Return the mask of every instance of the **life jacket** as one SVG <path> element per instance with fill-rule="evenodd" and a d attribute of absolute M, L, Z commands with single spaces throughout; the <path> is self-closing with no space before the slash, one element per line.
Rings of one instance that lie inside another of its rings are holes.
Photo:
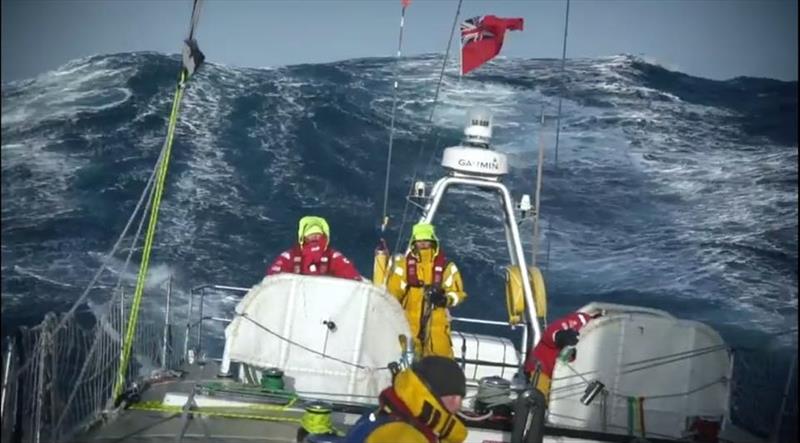
<path fill-rule="evenodd" d="M 379 395 L 379 408 L 372 412 L 361 417 L 350 430 L 346 437 L 347 443 L 363 443 L 374 430 L 386 424 L 401 421 L 413 427 L 430 443 L 444 442 L 462 442 L 466 439 L 467 431 L 463 423 L 453 414 L 449 414 L 433 395 L 425 383 L 411 370 L 407 370 L 398 374 L 392 386 L 385 389 Z"/>
<path fill-rule="evenodd" d="M 379 396 L 379 405 L 378 409 L 362 417 L 351 429 L 347 436 L 348 443 L 363 443 L 372 431 L 386 424 L 393 422 L 403 422 L 413 427 L 423 435 L 429 443 L 437 443 L 439 440 L 429 427 L 425 426 L 418 418 L 414 417 L 412 413 L 397 395 L 393 388 L 391 387 L 384 389 Z"/>
<path fill-rule="evenodd" d="M 302 262 L 303 258 L 302 253 L 302 249 L 299 244 L 295 244 L 289 252 L 290 256 L 289 260 L 292 264 L 292 273 L 298 274 L 302 274 Z M 334 251 L 328 246 L 324 251 L 319 263 L 319 268 L 311 275 L 328 275 L 330 268 L 330 264 L 333 258 Z"/>
<path fill-rule="evenodd" d="M 389 410 L 388 415 L 394 418 L 394 420 L 402 420 L 410 424 L 424 435 L 430 443 L 434 443 L 438 442 L 438 438 L 429 427 L 424 424 L 420 419 L 414 416 L 410 410 L 400 398 L 391 386 L 380 393 L 379 398 L 379 403 L 382 410 Z M 428 414 L 429 416 L 435 411 L 431 410 Z"/>
<path fill-rule="evenodd" d="M 462 442 L 466 439 L 467 429 L 457 416 L 448 412 L 423 380 L 412 369 L 401 372 L 395 376 L 392 387 L 385 389 L 378 398 L 381 404 L 387 406 L 393 413 L 402 418 L 421 432 L 431 441 L 440 441 Z"/>
<path fill-rule="evenodd" d="M 423 287 L 424 283 L 419 279 L 417 270 L 418 258 L 411 252 L 409 252 L 406 257 L 406 261 L 407 283 L 409 287 Z M 444 253 L 440 250 L 434 258 L 433 267 L 433 279 L 432 286 L 440 287 L 442 283 L 442 277 L 447 264 L 447 260 Z"/>

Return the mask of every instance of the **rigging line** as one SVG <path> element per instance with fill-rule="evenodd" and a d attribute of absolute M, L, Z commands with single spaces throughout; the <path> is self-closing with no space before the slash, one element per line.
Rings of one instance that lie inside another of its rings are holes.
<path fill-rule="evenodd" d="M 620 366 L 626 368 L 633 367 L 632 369 L 628 369 L 621 373 L 630 373 L 657 366 L 672 363 L 723 350 L 730 350 L 729 345 L 714 345 L 706 347 L 664 355 L 654 357 L 625 363 Z M 641 365 L 655 362 L 657 363 L 645 366 Z"/>
<path fill-rule="evenodd" d="M 402 52 L 402 46 L 405 14 L 408 4 L 404 2 L 401 10 L 400 27 L 397 52 L 394 69 L 394 77 L 391 122 L 387 158 L 385 180 L 383 202 L 383 209 L 381 221 L 381 233 L 384 233 L 388 224 L 388 203 L 389 183 L 391 171 L 391 163 L 394 137 L 398 87 L 398 74 L 399 64 Z"/>
<path fill-rule="evenodd" d="M 624 363 L 623 367 L 635 366 L 657 361 L 663 361 L 667 363 L 683 359 L 687 359 L 713 352 L 730 349 L 728 345 L 714 345 L 706 347 L 694 349 L 692 350 L 674 353 L 636 361 Z M 643 369 L 641 367 L 635 370 Z"/>
<path fill-rule="evenodd" d="M 144 290 L 145 281 L 149 266 L 150 257 L 157 224 L 161 201 L 162 200 L 172 147 L 179 115 L 181 101 L 188 81 L 193 73 L 202 65 L 205 57 L 198 47 L 193 37 L 199 19 L 200 7 L 200 0 L 195 0 L 193 7 L 189 37 L 185 42 L 183 51 L 182 64 L 174 97 L 173 105 L 168 124 L 166 138 L 164 142 L 164 154 L 155 184 L 155 189 L 152 195 L 152 205 L 147 230 L 145 234 L 144 246 L 135 289 L 127 324 L 120 357 L 120 365 L 112 396 L 113 401 L 120 399 L 122 395 L 138 322 L 138 317 Z"/>
<path fill-rule="evenodd" d="M 148 189 L 151 186 L 162 163 L 164 154 L 169 146 L 165 143 L 158 161 L 144 190 L 141 195 L 136 207 L 127 222 L 125 227 L 112 248 L 106 255 L 103 263 L 98 268 L 85 290 L 68 311 L 62 315 L 52 332 L 54 334 L 58 333 L 74 315 L 78 307 L 83 305 L 86 301 L 91 290 L 93 288 L 105 269 L 105 263 L 111 259 L 115 255 L 132 224 L 138 211 L 149 192 L 150 198 L 154 193 Z M 192 37 L 198 23 L 201 6 L 199 6 L 200 0 L 194 0 L 192 23 L 190 30 L 190 38 Z M 15 372 L 15 378 L 30 366 L 31 362 L 30 359 Z M 182 73 L 180 80 L 180 84 L 185 85 L 185 81 L 188 80 L 188 75 Z M 202 60 L 193 68 L 196 70 Z M 138 238 L 140 231 L 138 231 L 136 238 Z M 152 201 L 148 201 L 149 206 Z"/>
<path fill-rule="evenodd" d="M 118 298 L 122 299 L 120 303 L 124 303 L 124 299 L 120 290 L 122 283 L 123 274 L 127 269 L 133 253 L 135 244 L 140 237 L 146 215 L 151 205 L 154 188 L 152 187 L 153 181 L 163 159 L 165 151 L 162 149 L 161 153 L 154 169 L 137 206 L 132 217 L 137 213 L 142 200 L 146 194 L 150 196 L 144 209 L 141 217 L 124 265 L 112 293 L 114 294 L 108 304 L 108 310 L 101 315 L 108 319 L 110 310 L 114 309 L 114 305 Z M 98 328 L 88 354 L 81 369 L 67 401 L 62 409 L 62 413 L 57 422 L 56 428 L 59 429 L 67 415 L 72 402 L 80 389 L 85 376 L 90 364 L 94 363 L 93 357 L 95 353 L 103 335 L 107 333 L 103 328 Z M 120 337 L 124 337 L 124 318 L 120 318 Z"/>
<path fill-rule="evenodd" d="M 237 315 L 249 321 L 261 329 L 281 340 L 324 358 L 329 359 L 364 370 L 381 370 L 388 369 L 388 366 L 374 368 L 368 367 L 331 356 L 321 352 L 317 351 L 283 336 L 273 331 L 250 317 L 246 313 L 237 314 Z"/>
<path fill-rule="evenodd" d="M 452 26 L 445 57 L 449 57 L 449 53 L 452 42 L 455 29 L 460 12 L 462 1 L 459 0 L 459 2 Z M 439 131 L 436 131 L 436 136 L 431 153 L 426 164 L 424 172 L 430 170 L 434 156 L 435 156 L 437 146 L 438 146 L 441 134 Z M 440 81 L 436 91 L 435 97 L 438 98 L 439 90 L 444 72 L 445 66 L 443 63 L 441 74 L 440 72 Z M 434 107 L 431 111 L 429 121 L 432 125 L 435 107 L 435 102 Z M 461 72 L 461 67 L 459 67 L 459 83 L 463 76 Z M 461 41 L 459 36 L 459 43 L 461 46 Z"/>
<path fill-rule="evenodd" d="M 714 347 L 707 347 L 705 351 L 694 354 L 676 358 L 669 360 L 645 366 L 620 371 L 619 374 L 628 374 L 655 367 L 666 365 L 706 354 L 715 352 L 722 349 L 711 349 Z M 570 363 L 565 363 L 573 373 L 586 383 L 590 383 L 582 374 L 577 372 Z M 569 388 L 582 384 L 580 383 L 574 383 L 569 385 L 560 387 L 552 390 L 552 392 Z M 633 362 L 621 366 L 623 367 L 632 366 L 640 362 Z M 567 377 L 563 377 L 560 379 L 568 379 L 573 377 L 571 376 Z M 650 361 L 655 359 L 649 359 L 647 360 L 642 360 L 641 362 Z M 587 374 L 590 372 L 596 372 L 590 370 Z M 608 391 L 614 393 L 614 392 L 610 390 Z"/>
<path fill-rule="evenodd" d="M 781 398 L 781 404 L 772 429 L 772 435 L 779 435 L 783 419 L 786 414 L 786 404 L 790 394 L 790 390 L 797 373 L 796 369 L 798 362 L 798 358 L 795 353 L 795 357 L 791 362 L 783 392 Z"/>
<path fill-rule="evenodd" d="M 429 134 L 434 132 L 433 118 L 438 100 L 441 87 L 452 43 L 454 32 L 457 25 L 461 7 L 463 0 L 459 0 L 451 29 L 445 54 L 444 55 L 431 111 L 428 121 L 429 127 Z M 407 218 L 407 212 L 409 208 L 409 200 L 407 196 L 404 207 L 401 225 L 398 233 L 394 251 L 398 250 L 403 234 L 402 234 Z M 424 148 L 424 143 L 420 143 L 420 147 L 418 151 L 413 174 L 409 189 L 408 196 L 413 190 L 414 184 L 418 175 L 419 161 L 422 156 Z M 437 136 L 435 144 L 438 144 L 438 131 Z"/>
<path fill-rule="evenodd" d="M 139 310 L 143 296 L 144 286 L 157 223 L 159 210 L 168 168 L 171 149 L 180 108 L 180 103 L 185 86 L 186 75 L 183 69 L 174 97 L 173 106 L 169 122 L 167 137 L 165 141 L 166 149 L 165 154 L 156 183 L 147 231 L 145 235 L 145 242 L 134 294 L 125 333 L 120 368 L 113 394 L 115 399 L 120 397 L 122 393 L 127 371 L 138 319 Z"/>
<path fill-rule="evenodd" d="M 647 430 L 647 436 L 651 438 L 661 438 L 670 442 L 682 442 L 687 440 L 676 440 L 673 435 L 664 434 Z M 548 410 L 547 412 L 548 416 L 558 417 L 585 422 L 587 422 L 587 419 L 580 417 L 557 413 Z M 642 442 L 646 442 L 650 440 L 631 439 L 633 440 L 622 440 L 625 436 L 625 434 L 618 434 L 621 438 L 617 440 L 604 440 L 607 441 L 621 441 Z M 611 423 L 607 423 L 606 426 L 623 430 L 628 430 L 627 426 L 618 425 Z"/>
<path fill-rule="evenodd" d="M 540 117 L 540 127 L 538 140 L 539 150 L 538 155 L 536 181 L 534 201 L 533 238 L 531 261 L 531 266 L 536 266 L 539 249 L 539 230 L 541 206 L 541 191 L 543 178 L 544 146 L 544 138 L 543 134 L 544 120 L 544 109 L 542 106 Z"/>
<path fill-rule="evenodd" d="M 202 7 L 202 0 L 194 0 L 192 11 L 192 16 L 191 20 L 189 33 L 188 40 L 193 40 L 195 31 L 196 32 L 199 22 L 200 15 Z"/>
<path fill-rule="evenodd" d="M 182 423 L 181 429 L 176 438 L 176 443 L 182 443 L 185 435 L 188 430 L 190 423 L 190 419 L 193 419 L 192 411 L 198 407 L 195 400 L 196 390 L 196 384 L 189 394 L 186 401 L 182 407 L 180 415 Z M 204 437 L 208 438 L 207 431 Z"/>
<path fill-rule="evenodd" d="M 129 250 L 114 288 L 112 291 L 112 297 L 108 306 L 112 306 L 118 299 L 121 307 L 119 330 L 120 337 L 124 337 L 125 333 L 124 313 L 125 299 L 122 289 L 123 279 L 124 273 L 128 270 L 136 245 L 141 237 L 142 232 L 147 214 L 151 208 L 152 198 L 155 189 L 152 185 L 159 166 L 165 155 L 165 150 L 162 148 L 157 164 L 153 171 L 145 192 L 149 192 L 147 203 L 143 209 L 137 229 L 131 241 Z M 111 314 L 106 314 L 108 318 Z"/>
<path fill-rule="evenodd" d="M 374 399 L 373 395 L 347 393 L 339 393 L 320 391 L 310 391 L 296 390 L 291 393 L 281 393 L 271 392 L 267 394 L 262 391 L 260 386 L 253 388 L 222 388 L 210 383 L 206 384 L 200 383 L 197 385 L 204 389 L 213 392 L 231 393 L 250 396 L 267 397 L 274 397 L 291 400 L 286 405 L 280 406 L 264 406 L 271 410 L 285 410 L 293 406 L 302 407 L 310 402 L 315 402 L 314 398 L 323 395 L 334 397 L 353 397 L 369 399 Z M 349 401 L 341 403 L 360 406 L 369 406 L 369 403 L 355 402 Z M 256 380 L 253 375 L 249 374 L 250 378 Z"/>
<path fill-rule="evenodd" d="M 71 308 L 61 316 L 59 322 L 53 330 L 53 334 L 60 332 L 74 315 L 78 307 L 83 305 L 86 301 L 90 292 L 106 268 L 106 264 L 116 253 L 127 234 L 135 219 L 142 205 L 146 201 L 145 197 L 148 197 L 147 201 L 147 205 L 144 210 L 145 213 L 150 204 L 149 196 L 152 195 L 151 188 L 160 164 L 163 153 L 163 149 L 161 154 L 153 169 L 145 188 L 141 194 L 138 202 L 121 233 L 110 250 L 101 261 L 100 265 L 82 294 L 73 304 Z M 22 366 L 15 371 L 12 378 L 16 378 L 31 365 L 32 360 L 28 359 Z M 139 231 L 134 238 L 138 238 Z"/>
<path fill-rule="evenodd" d="M 551 244 L 551 240 L 549 235 L 547 236 L 546 261 L 546 269 L 549 273 L 550 258 Z M 552 221 L 548 217 L 547 224 L 547 232 L 550 233 L 551 229 Z"/>
<path fill-rule="evenodd" d="M 567 43 L 570 0 L 567 0 L 566 11 L 565 16 L 564 35 L 562 49 L 562 56 L 560 74 L 560 89 L 558 103 L 556 136 L 555 153 L 555 166 L 558 167 L 558 153 L 560 129 L 561 124 L 560 120 L 562 108 L 562 101 L 565 90 L 564 85 L 565 80 L 564 76 L 565 70 L 565 60 Z"/>
<path fill-rule="evenodd" d="M 726 345 L 713 345 L 707 347 L 665 355 L 655 357 L 626 363 L 620 366 L 626 368 L 635 366 L 641 366 L 620 372 L 622 374 L 626 374 L 646 369 L 680 361 L 715 352 L 722 350 L 729 350 L 730 348 Z M 645 366 L 640 365 L 656 361 L 657 363 Z M 572 378 L 572 375 L 567 377 L 560 377 L 564 379 Z M 575 374 L 585 380 L 579 373 Z M 597 371 L 587 371 L 586 374 Z"/>
<path fill-rule="evenodd" d="M 722 382 L 725 382 L 728 378 L 723 376 L 717 379 L 686 391 L 668 394 L 650 395 L 644 396 L 638 395 L 632 395 L 617 391 L 608 388 L 604 388 L 607 392 L 618 397 L 626 398 L 631 397 L 643 397 L 648 400 L 683 396 L 695 393 Z M 587 384 L 591 383 L 583 375 L 576 371 L 571 364 L 566 363 L 566 366 L 575 374 L 583 380 Z"/>

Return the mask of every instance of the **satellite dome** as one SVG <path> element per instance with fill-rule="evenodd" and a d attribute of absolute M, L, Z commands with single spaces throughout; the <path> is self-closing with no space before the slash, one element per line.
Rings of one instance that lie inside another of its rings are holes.
<path fill-rule="evenodd" d="M 467 120 L 467 124 L 464 130 L 465 139 L 464 143 L 469 146 L 485 147 L 488 148 L 492 135 L 492 113 L 486 108 L 479 107 L 473 108 L 468 112 Z"/>

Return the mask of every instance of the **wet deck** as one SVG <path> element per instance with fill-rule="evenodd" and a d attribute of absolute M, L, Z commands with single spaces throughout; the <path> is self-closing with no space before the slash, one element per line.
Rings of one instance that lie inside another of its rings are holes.
<path fill-rule="evenodd" d="M 202 408 L 212 414 L 150 411 L 129 408 L 91 430 L 74 438 L 73 442 L 104 442 L 137 443 L 176 442 L 182 434 L 182 441 L 227 442 L 296 442 L 299 426 L 297 422 L 304 412 L 296 408 L 290 408 L 282 411 L 270 410 L 247 410 L 246 415 L 252 418 L 234 418 L 216 415 L 214 411 L 220 412 L 221 408 Z M 141 393 L 141 400 L 139 404 L 150 402 L 162 402 L 167 393 L 177 393 L 189 395 L 199 382 L 210 382 L 235 385 L 232 380 L 217 377 L 218 365 L 212 362 L 201 366 L 184 367 L 184 376 L 180 379 L 153 384 Z"/>

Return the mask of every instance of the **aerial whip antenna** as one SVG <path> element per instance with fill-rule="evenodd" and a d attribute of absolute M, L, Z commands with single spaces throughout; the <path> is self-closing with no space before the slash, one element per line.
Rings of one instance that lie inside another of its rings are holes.
<path fill-rule="evenodd" d="M 392 108 L 389 141 L 387 157 L 385 180 L 383 202 L 383 207 L 381 227 L 381 233 L 384 233 L 388 224 L 388 204 L 389 184 L 391 169 L 391 162 L 393 146 L 398 87 L 399 86 L 398 75 L 399 62 L 402 54 L 402 48 L 404 25 L 404 19 L 406 10 L 410 4 L 411 0 L 401 0 L 402 7 L 401 12 L 399 36 L 395 62 L 394 72 Z"/>
<path fill-rule="evenodd" d="M 373 283 L 380 286 L 384 285 L 388 275 L 389 261 L 389 250 L 384 236 L 389 222 L 388 209 L 389 181 L 390 183 L 391 165 L 395 126 L 395 121 L 397 105 L 397 96 L 399 83 L 398 76 L 399 63 L 402 53 L 402 48 L 405 13 L 412 0 L 401 0 L 401 7 L 400 28 L 393 77 L 394 77 L 393 86 L 392 108 L 388 149 L 387 155 L 383 202 L 383 208 L 381 220 L 381 237 L 379 240 L 374 252 L 373 271 Z"/>
<path fill-rule="evenodd" d="M 570 8 L 570 0 L 567 0 L 565 19 L 564 34 L 562 48 L 562 55 L 560 71 L 560 90 L 558 101 L 557 121 L 555 152 L 555 162 L 556 168 L 558 163 L 558 153 L 560 129 L 560 119 L 562 108 L 562 104 L 563 94 L 565 90 L 564 85 L 565 79 L 564 75 L 565 69 L 565 60 L 567 44 L 569 12 Z"/>

